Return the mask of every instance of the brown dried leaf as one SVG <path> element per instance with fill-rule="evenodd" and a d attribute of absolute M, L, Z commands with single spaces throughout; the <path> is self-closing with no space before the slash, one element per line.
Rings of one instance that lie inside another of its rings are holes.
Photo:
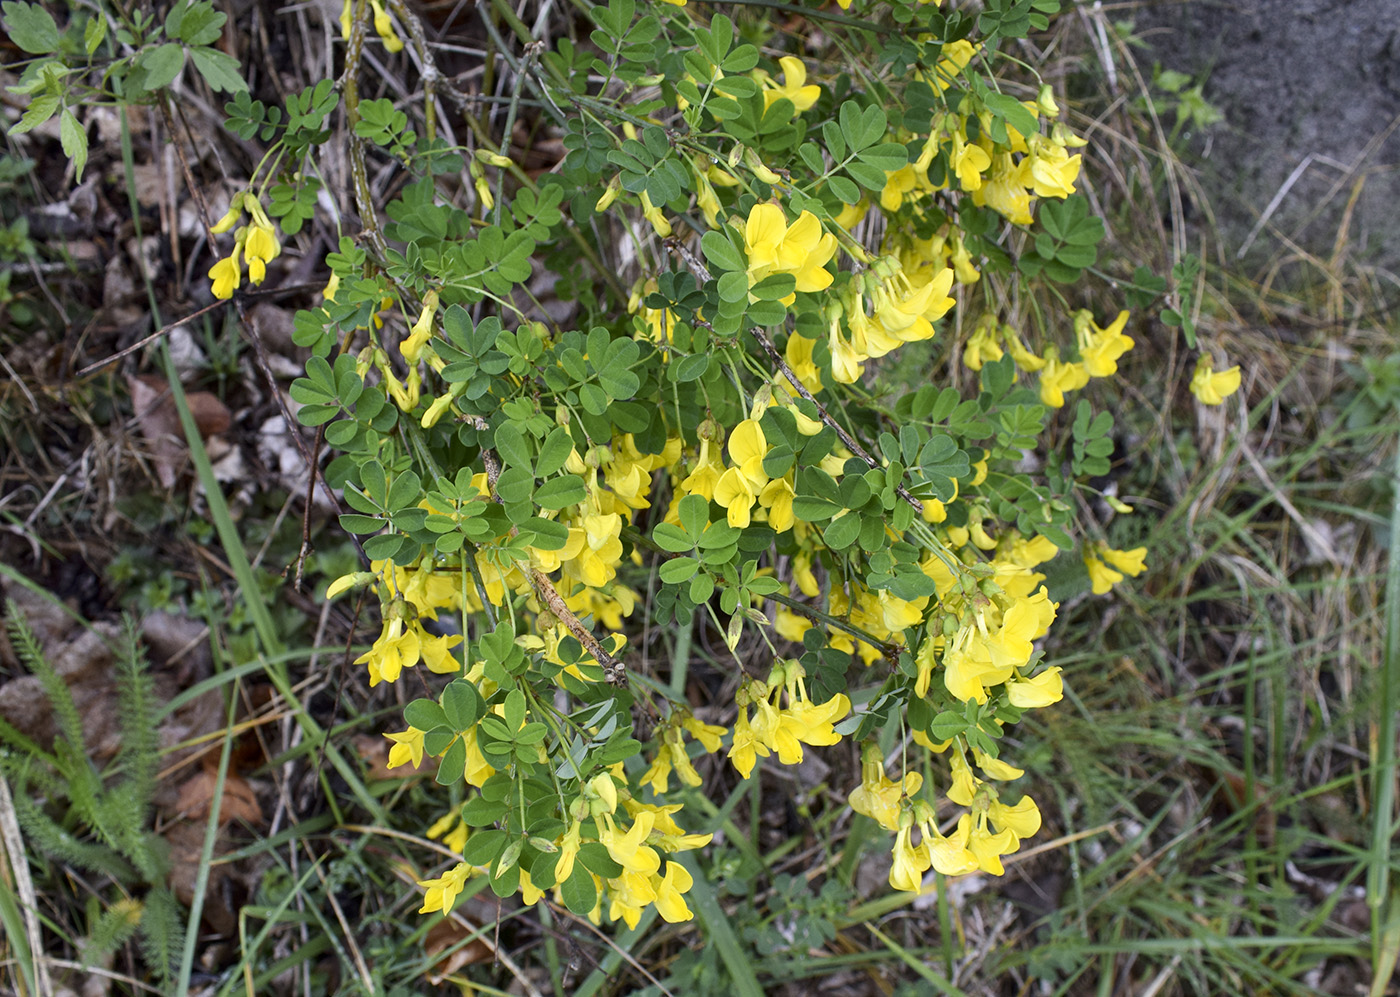
<path fill-rule="evenodd" d="M 428 981 L 435 986 L 441 985 L 448 977 L 466 966 L 489 960 L 491 956 L 491 948 L 478 937 L 438 959 L 425 975 Z M 429 931 L 424 941 L 424 950 L 428 956 L 433 957 L 452 949 L 473 933 L 468 927 L 458 923 L 455 917 L 440 922 Z"/>
<path fill-rule="evenodd" d="M 223 793 L 219 809 L 219 824 L 225 825 L 236 819 L 244 821 L 255 826 L 262 823 L 263 817 L 253 787 L 241 776 L 231 773 L 225 779 Z M 192 776 L 182 785 L 176 806 L 181 813 L 190 818 L 197 820 L 208 815 L 217 782 L 217 772 L 205 769 Z"/>
<path fill-rule="evenodd" d="M 205 833 L 204 826 L 190 821 L 171 826 L 163 835 L 170 847 L 171 870 L 170 887 L 181 904 L 188 905 L 192 902 L 199 874 Z M 220 934 L 232 934 L 238 927 L 237 917 L 225 899 L 224 881 L 232 874 L 227 864 L 213 863 L 209 871 L 203 914 L 204 920 Z M 227 852 L 229 848 L 226 835 L 221 830 L 216 836 L 213 855 L 217 857 Z"/>
<path fill-rule="evenodd" d="M 151 375 L 142 375 L 127 378 L 137 422 L 150 445 L 158 476 L 164 488 L 172 488 L 186 456 L 186 447 L 178 414 L 165 379 Z M 231 414 L 218 397 L 208 392 L 191 392 L 185 396 L 201 437 L 205 438 L 226 431 L 231 424 Z"/>

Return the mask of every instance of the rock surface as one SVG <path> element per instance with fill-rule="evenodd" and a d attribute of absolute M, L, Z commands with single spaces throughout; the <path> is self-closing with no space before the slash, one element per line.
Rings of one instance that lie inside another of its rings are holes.
<path fill-rule="evenodd" d="M 1204 97 L 1224 113 L 1223 121 L 1186 138 L 1182 152 L 1188 164 L 1198 169 L 1223 231 L 1226 252 L 1233 259 L 1281 190 L 1288 186 L 1245 258 L 1252 261 L 1285 249 L 1282 236 L 1327 260 L 1357 183 L 1362 182 L 1348 234 L 1357 259 L 1394 269 L 1400 265 L 1400 0 L 1187 0 L 1183 3 L 1151 5 L 1135 13 L 1135 31 L 1149 44 L 1148 61 L 1204 81 Z"/>

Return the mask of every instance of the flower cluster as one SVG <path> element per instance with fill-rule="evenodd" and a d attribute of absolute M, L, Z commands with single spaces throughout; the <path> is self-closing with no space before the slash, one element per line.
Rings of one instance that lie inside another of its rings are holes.
<path fill-rule="evenodd" d="M 921 36 L 905 114 L 887 115 L 876 96 L 831 87 L 792 54 L 765 64 L 724 15 L 656 7 L 685 68 L 655 75 L 631 60 L 646 44 L 618 40 L 618 79 L 662 84 L 640 111 L 631 88 L 603 91 L 570 57 L 548 65 L 591 103 L 589 130 L 567 133 L 565 162 L 546 181 L 491 189 L 480 164 L 509 167 L 506 157 L 480 149 L 466 169 L 480 212 L 441 205 L 431 177 L 411 184 L 385 211 L 389 259 L 375 260 L 344 239 L 322 307 L 296 318 L 317 355 L 293 390 L 304 420 L 344 454 L 326 472 L 354 512 L 342 517 L 373 559 L 327 592 L 369 591 L 382 608 L 380 634 L 358 659 L 375 689 L 415 669 L 439 694 L 408 704 L 405 729 L 388 732 L 392 767 L 435 763 L 438 783 L 457 786 L 466 799 L 427 831 L 461 858 L 422 884 L 422 912 L 450 911 L 473 875 L 531 905 L 548 894 L 578 915 L 635 926 L 649 907 L 668 923 L 690 918 L 691 857 L 711 839 L 683 828 L 676 793 L 704 787 L 725 759 L 744 780 L 765 764 L 798 765 L 811 748 L 858 743 L 863 765 L 849 805 L 893 835 L 890 885 L 920 891 L 926 874 L 997 873 L 1042 822 L 1034 800 L 1005 786 L 1024 774 L 1001 754 L 1004 728 L 1064 697 L 1062 670 L 1041 660 L 1059 608 L 1040 568 L 1074 543 L 1073 495 L 1113 445 L 1087 400 L 1078 400 L 1069 470 L 1036 471 L 1039 443 L 1072 394 L 1119 371 L 1134 347 L 1125 310 L 1103 325 L 1091 310 L 1035 308 L 1043 327 L 1014 329 L 987 302 L 984 259 L 1015 266 L 997 240 L 1053 217 L 1065 244 L 1082 248 L 1079 147 L 1048 88 L 1026 103 L 956 84 L 996 54 L 968 40 L 941 45 Z M 733 703 L 714 703 L 674 665 L 669 683 L 655 674 L 654 632 L 676 625 L 718 635 L 732 654 Z M 256 197 L 243 193 L 220 231 L 251 215 L 210 275 L 221 297 L 238 287 L 244 259 L 255 283 L 280 247 Z M 1099 595 L 1145 570 L 1146 551 L 1082 541 L 1083 584 Z M 577 298 L 577 328 L 561 328 L 525 302 L 543 252 Z M 920 343 L 951 361 L 949 380 L 890 395 L 882 379 Z M 592 257 L 610 250 L 590 213 L 622 215 L 632 293 Z M 1209 405 L 1238 387 L 1239 370 L 1214 372 L 1204 360 L 1191 387 Z M 1049 238 L 1025 239 L 1062 274 L 1089 266 Z M 386 48 L 402 46 L 378 0 L 367 0 Z M 598 20 L 594 41 L 626 28 L 626 5 Z M 902 733 L 896 754 L 883 757 L 873 735 L 883 728 Z M 752 648 L 763 642 L 768 673 L 755 672 Z M 1009 278 L 1036 288 L 1030 268 Z"/>
<path fill-rule="evenodd" d="M 250 283 L 255 285 L 263 283 L 266 273 L 266 264 L 281 254 L 281 244 L 276 231 L 257 197 L 250 191 L 242 191 L 233 197 L 229 210 L 210 230 L 215 236 L 234 231 L 235 245 L 229 256 L 218 260 L 208 272 L 214 297 L 227 300 L 239 288 L 242 278 L 242 260 L 246 261 Z M 245 210 L 251 218 L 247 224 L 239 225 Z"/>

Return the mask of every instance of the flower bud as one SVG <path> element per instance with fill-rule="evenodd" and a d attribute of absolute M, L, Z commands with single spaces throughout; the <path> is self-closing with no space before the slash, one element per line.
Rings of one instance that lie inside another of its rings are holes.
<path fill-rule="evenodd" d="M 604 211 L 611 206 L 618 196 L 621 189 L 620 174 L 613 177 L 602 195 L 595 204 L 594 211 L 599 212 Z"/>

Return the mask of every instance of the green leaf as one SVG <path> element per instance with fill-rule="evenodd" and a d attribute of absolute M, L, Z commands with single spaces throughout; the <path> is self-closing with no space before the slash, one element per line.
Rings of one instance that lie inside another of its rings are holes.
<path fill-rule="evenodd" d="M 580 402 L 586 412 L 594 416 L 603 416 L 607 413 L 609 401 L 607 393 L 597 384 L 587 383 L 580 386 L 579 391 Z"/>
<path fill-rule="evenodd" d="M 582 502 L 587 494 L 583 481 L 575 475 L 568 474 L 545 481 L 535 492 L 533 501 L 543 509 L 559 509 Z"/>
<path fill-rule="evenodd" d="M 586 868 L 580 864 L 575 866 L 569 877 L 561 885 L 562 898 L 566 907 L 574 914 L 586 918 L 592 911 L 597 902 L 597 892 L 592 876 Z"/>
<path fill-rule="evenodd" d="M 472 865 L 491 866 L 504 851 L 508 843 L 508 834 L 504 831 L 497 828 L 478 832 L 470 836 L 462 851 L 463 860 Z"/>
<path fill-rule="evenodd" d="M 509 729 L 514 732 L 522 728 L 526 715 L 526 702 L 523 693 L 518 689 L 513 689 L 506 697 L 504 705 L 504 719 Z"/>
<path fill-rule="evenodd" d="M 456 731 L 465 732 L 471 729 L 484 711 L 484 703 L 474 684 L 460 679 L 452 682 L 445 688 L 442 697 L 442 711 L 449 725 Z"/>
<path fill-rule="evenodd" d="M 460 783 L 464 776 L 466 759 L 466 749 L 464 741 L 460 738 L 455 738 L 441 759 L 435 777 L 436 782 L 441 785 L 448 786 Z"/>
<path fill-rule="evenodd" d="M 573 442 L 568 430 L 557 426 L 546 438 L 541 445 L 540 452 L 535 464 L 535 473 L 542 478 L 552 475 L 564 467 L 573 448 Z"/>
<path fill-rule="evenodd" d="M 855 204 L 860 201 L 862 195 L 859 187 L 847 178 L 840 176 L 830 176 L 827 181 L 832 191 L 846 204 Z"/>
<path fill-rule="evenodd" d="M 710 356 L 706 354 L 693 354 L 676 359 L 671 365 L 671 374 L 672 380 L 678 383 L 685 383 L 699 379 L 704 376 L 710 365 Z"/>
<path fill-rule="evenodd" d="M 652 538 L 655 543 L 666 551 L 674 553 L 686 553 L 692 551 L 695 547 L 695 541 L 687 532 L 671 524 L 662 522 L 653 529 Z"/>
<path fill-rule="evenodd" d="M 19 123 L 13 126 L 9 131 L 8 135 L 17 135 L 27 132 L 49 120 L 61 108 L 61 100 L 57 94 L 42 94 L 33 98 L 23 114 Z"/>
<path fill-rule="evenodd" d="M 169 42 L 145 53 L 138 59 L 138 64 L 145 72 L 144 88 L 148 90 L 155 90 L 169 85 L 183 69 L 185 58 L 185 50 L 179 43 Z"/>
<path fill-rule="evenodd" d="M 983 102 L 993 115 L 1003 119 L 1024 137 L 1028 138 L 1039 131 L 1037 117 L 1023 106 L 1020 101 L 1008 95 L 995 92 L 987 92 L 983 98 Z"/>
<path fill-rule="evenodd" d="M 405 721 L 412 727 L 425 732 L 430 731 L 448 724 L 446 714 L 438 703 L 426 698 L 420 698 L 409 703 L 404 710 Z"/>
<path fill-rule="evenodd" d="M 99 16 L 89 17 L 84 27 L 84 52 L 89 56 L 93 55 L 106 36 L 107 25 L 106 18 Z"/>
<path fill-rule="evenodd" d="M 748 289 L 756 298 L 766 301 L 777 301 L 795 292 L 796 277 L 790 273 L 773 273 Z"/>
<path fill-rule="evenodd" d="M 680 500 L 678 507 L 678 514 L 682 525 L 689 535 L 693 537 L 699 537 L 706 529 L 709 524 L 709 503 L 700 495 L 688 495 Z"/>
<path fill-rule="evenodd" d="M 523 432 L 512 422 L 506 422 L 497 428 L 494 435 L 494 445 L 497 452 L 507 465 L 533 471 L 533 466 L 530 456 L 530 450 Z"/>
<path fill-rule="evenodd" d="M 213 5 L 205 0 L 197 2 L 177 4 L 166 18 L 165 27 L 167 37 L 180 40 L 191 46 L 205 46 L 213 44 L 220 36 L 228 15 L 214 9 Z"/>
<path fill-rule="evenodd" d="M 4 2 L 3 7 L 4 16 L 3 21 L 11 40 L 24 51 L 33 54 L 46 54 L 56 51 L 59 45 L 60 35 L 53 17 L 40 5 L 18 2 Z"/>
<path fill-rule="evenodd" d="M 709 231 L 702 237 L 701 248 L 706 258 L 713 266 L 726 271 L 742 271 L 746 269 L 746 263 L 741 253 L 724 234 L 718 231 Z"/>
<path fill-rule="evenodd" d="M 747 300 L 749 289 L 749 283 L 747 273 L 742 270 L 727 272 L 720 276 L 718 280 L 718 292 L 721 300 L 730 303 L 739 303 Z"/>
<path fill-rule="evenodd" d="M 88 154 L 88 140 L 86 132 L 81 126 L 72 112 L 65 108 L 60 115 L 60 134 L 63 151 L 74 162 L 77 180 L 81 181 Z"/>
<path fill-rule="evenodd" d="M 861 516 L 849 513 L 839 518 L 833 519 L 823 532 L 823 539 L 833 550 L 843 550 L 855 543 L 861 532 Z"/>
<path fill-rule="evenodd" d="M 662 581 L 668 584 L 679 584 L 689 580 L 695 574 L 699 567 L 699 561 L 691 557 L 682 557 L 663 562 L 659 569 L 659 575 Z"/>
<path fill-rule="evenodd" d="M 192 49 L 190 53 L 196 69 L 212 90 L 233 93 L 247 90 L 248 86 L 242 77 L 238 60 L 213 48 L 201 47 Z"/>
<path fill-rule="evenodd" d="M 513 467 L 505 470 L 499 477 L 496 483 L 497 496 L 506 504 L 528 502 L 533 491 L 534 483 L 534 477 L 528 469 L 519 467 Z"/>
<path fill-rule="evenodd" d="M 489 801 L 479 795 L 468 800 L 462 807 L 460 812 L 464 821 L 471 827 L 488 827 L 503 816 L 508 810 L 507 805 L 501 802 Z"/>
<path fill-rule="evenodd" d="M 340 515 L 339 520 L 341 526 L 350 533 L 358 535 L 376 534 L 386 525 L 386 521 L 381 518 L 348 513 Z"/>
<path fill-rule="evenodd" d="M 887 172 L 891 172 L 899 170 L 909 162 L 907 149 L 900 143 L 883 143 L 877 146 L 862 150 L 857 155 L 857 159 Z"/>

